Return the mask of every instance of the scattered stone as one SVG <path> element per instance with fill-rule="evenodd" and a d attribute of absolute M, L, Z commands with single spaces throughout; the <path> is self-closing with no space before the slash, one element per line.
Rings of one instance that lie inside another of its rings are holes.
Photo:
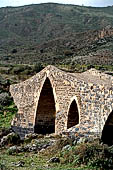
<path fill-rule="evenodd" d="M 60 163 L 60 159 L 57 157 L 53 157 L 46 163 Z"/>
<path fill-rule="evenodd" d="M 31 164 L 31 166 L 35 166 L 36 165 L 33 161 Z"/>
<path fill-rule="evenodd" d="M 12 132 L 10 133 L 6 136 L 3 136 L 2 140 L 1 138 L 0 146 L 2 147 L 9 144 L 14 144 L 14 145 L 19 143 L 20 141 L 20 139 L 19 135 L 15 134 L 17 133 Z"/>
<path fill-rule="evenodd" d="M 38 136 L 38 134 L 32 133 L 28 134 L 25 135 L 25 140 L 30 138 L 31 139 L 36 139 Z"/>
<path fill-rule="evenodd" d="M 24 161 L 20 161 L 15 165 L 18 167 L 23 167 L 25 163 Z"/>
<path fill-rule="evenodd" d="M 42 149 L 38 152 L 41 153 L 45 151 L 45 149 Z"/>
<path fill-rule="evenodd" d="M 77 144 L 85 143 L 84 142 L 85 139 L 84 138 L 80 138 L 77 140 Z"/>
<path fill-rule="evenodd" d="M 5 128 L 1 130 L 0 133 L 0 139 L 4 136 L 6 136 L 13 131 L 10 129 L 12 128 L 6 129 Z"/>
<path fill-rule="evenodd" d="M 38 134 L 32 133 L 34 134 L 31 133 L 26 135 L 25 134 L 24 142 L 28 143 L 32 141 L 32 140 L 41 139 L 39 138 L 44 138 L 44 135 L 40 134 Z"/>
<path fill-rule="evenodd" d="M 26 151 L 24 147 L 18 146 L 17 149 L 18 153 L 25 152 L 26 152 Z"/>
<path fill-rule="evenodd" d="M 94 141 L 94 138 L 92 137 L 88 137 L 87 139 L 86 137 L 85 143 L 89 142 L 90 143 Z"/>
<path fill-rule="evenodd" d="M 67 145 L 63 147 L 62 150 L 63 151 L 68 150 L 68 152 L 71 148 L 71 146 L 69 145 Z"/>
<path fill-rule="evenodd" d="M 49 144 L 44 144 L 43 147 L 43 149 L 45 149 L 51 145 Z"/>
<path fill-rule="evenodd" d="M 2 147 L 6 144 L 7 140 L 7 136 L 3 136 L 2 140 L 1 138 L 0 146 Z"/>
<path fill-rule="evenodd" d="M 32 144 L 32 143 L 22 146 L 18 146 L 17 149 L 17 151 L 18 153 L 23 152 L 38 152 L 44 150 L 50 146 L 54 145 L 53 144 L 53 141 L 48 141 L 48 144 L 47 142 L 46 144 L 47 141 L 43 142 L 45 141 L 39 141 L 41 140 L 37 141 L 39 140 L 35 140 L 32 142 L 36 142 Z"/>
<path fill-rule="evenodd" d="M 77 143 L 77 139 L 76 138 L 73 142 L 74 147 Z"/>
<path fill-rule="evenodd" d="M 38 149 L 38 147 L 34 144 L 28 148 L 29 152 L 37 151 Z"/>
<path fill-rule="evenodd" d="M 9 148 L 7 152 L 8 152 L 9 155 L 11 155 L 17 152 L 17 147 L 15 146 L 13 146 Z"/>

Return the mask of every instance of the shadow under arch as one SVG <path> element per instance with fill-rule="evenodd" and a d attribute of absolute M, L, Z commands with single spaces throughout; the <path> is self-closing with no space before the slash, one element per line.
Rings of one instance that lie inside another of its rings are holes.
<path fill-rule="evenodd" d="M 113 145 L 113 109 L 112 111 L 108 117 L 108 119 L 107 119 L 103 129 L 101 139 L 103 142 L 104 143 L 110 145 L 108 146 Z"/>
<path fill-rule="evenodd" d="M 40 134 L 46 134 L 55 133 L 55 118 L 56 114 L 55 101 L 54 97 L 53 90 L 51 83 L 48 77 L 47 77 L 43 85 L 40 95 L 37 108 L 35 122 L 34 128 L 34 132 Z"/>
<path fill-rule="evenodd" d="M 72 127 L 78 124 L 79 124 L 79 113 L 77 104 L 76 99 L 73 99 L 69 107 L 68 116 L 67 125 L 67 129 Z"/>

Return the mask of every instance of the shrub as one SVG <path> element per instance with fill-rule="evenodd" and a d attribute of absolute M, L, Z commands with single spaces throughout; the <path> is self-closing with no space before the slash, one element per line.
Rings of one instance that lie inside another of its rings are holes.
<path fill-rule="evenodd" d="M 44 68 L 42 64 L 43 63 L 36 63 L 34 66 L 33 71 L 37 72 L 36 73 L 40 71 Z"/>
<path fill-rule="evenodd" d="M 3 85 L 7 84 L 7 79 L 4 79 L 1 75 L 0 78 L 0 84 Z"/>
<path fill-rule="evenodd" d="M 7 105 L 11 102 L 11 98 L 8 93 L 4 92 L 5 93 L 1 93 L 0 96 L 0 105 Z"/>
<path fill-rule="evenodd" d="M 16 145 L 20 143 L 21 143 L 21 141 L 19 135 L 13 132 L 11 134 L 10 132 L 7 136 L 3 136 L 2 140 L 1 138 L 1 144 L 0 142 L 1 146 L 10 145 Z"/>
<path fill-rule="evenodd" d="M 64 53 L 65 56 L 69 56 L 73 55 L 73 52 L 70 50 L 65 50 Z"/>
<path fill-rule="evenodd" d="M 12 74 L 18 74 L 22 72 L 23 70 L 24 72 L 24 67 L 20 66 L 16 66 L 18 67 L 13 67 L 11 71 Z"/>
<path fill-rule="evenodd" d="M 2 128 L 0 131 L 0 139 L 4 136 L 8 135 L 10 133 L 11 129 L 9 128 L 10 129 Z"/>
<path fill-rule="evenodd" d="M 0 163 L 0 170 L 8 170 L 8 166 L 7 168 L 5 163 Z"/>
<path fill-rule="evenodd" d="M 0 114 L 3 109 L 3 107 L 0 103 Z"/>
<path fill-rule="evenodd" d="M 108 146 L 99 144 L 100 143 L 95 142 L 93 143 L 81 144 L 74 146 L 73 146 L 71 150 L 62 151 L 61 153 L 61 157 L 63 157 L 62 163 L 72 163 L 74 165 L 79 165 L 83 164 L 88 166 L 95 167 L 96 169 L 100 168 L 105 169 L 113 169 L 113 145 L 110 149 Z"/>
<path fill-rule="evenodd" d="M 18 134 L 12 133 L 12 135 L 9 135 L 8 140 L 8 144 L 14 144 L 14 145 L 19 143 L 20 142 L 20 138 Z"/>
<path fill-rule="evenodd" d="M 17 53 L 17 49 L 13 49 L 12 52 L 13 53 Z"/>

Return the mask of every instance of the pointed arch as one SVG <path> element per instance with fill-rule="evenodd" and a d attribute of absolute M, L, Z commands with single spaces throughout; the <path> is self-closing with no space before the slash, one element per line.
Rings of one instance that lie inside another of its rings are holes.
<path fill-rule="evenodd" d="M 54 133 L 55 131 L 55 118 L 56 114 L 55 101 L 54 97 L 53 90 L 51 83 L 48 77 L 47 77 L 43 85 L 40 95 L 37 108 L 35 121 L 34 132 L 36 133 L 43 134 L 47 134 Z"/>
<path fill-rule="evenodd" d="M 113 145 L 113 109 L 112 111 L 108 117 L 108 118 L 105 123 L 102 133 L 101 140 L 102 138 L 103 143 L 110 145 Z"/>
<path fill-rule="evenodd" d="M 76 101 L 76 97 L 75 97 L 73 98 L 72 98 L 70 106 L 69 104 L 68 114 L 67 125 L 67 129 L 72 127 L 78 124 L 79 124 L 79 111 L 78 106 Z"/>

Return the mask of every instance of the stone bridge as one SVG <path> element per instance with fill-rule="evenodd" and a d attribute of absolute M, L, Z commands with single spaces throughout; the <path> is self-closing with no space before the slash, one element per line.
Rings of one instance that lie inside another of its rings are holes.
<path fill-rule="evenodd" d="M 50 65 L 45 68 L 34 76 L 27 80 L 18 84 L 11 85 L 10 90 L 11 94 L 18 109 L 18 112 L 12 122 L 12 126 L 13 130 L 23 137 L 27 134 L 32 133 L 47 134 L 54 133 L 58 134 L 67 133 L 72 133 L 76 136 L 90 136 L 90 135 L 102 137 L 102 140 L 106 143 L 110 143 L 113 139 L 113 77 L 109 75 L 100 72 L 94 69 L 89 70 L 83 73 L 71 73 L 65 72 L 55 67 Z"/>

